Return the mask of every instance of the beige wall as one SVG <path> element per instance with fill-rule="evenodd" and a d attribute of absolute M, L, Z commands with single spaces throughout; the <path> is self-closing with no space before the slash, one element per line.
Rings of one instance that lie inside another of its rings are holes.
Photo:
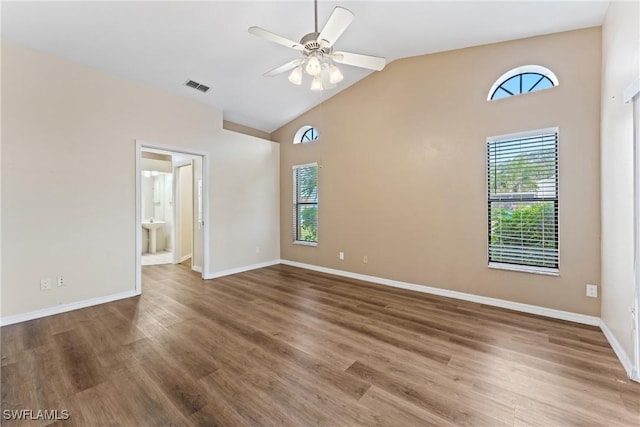
<path fill-rule="evenodd" d="M 590 315 L 600 315 L 600 300 L 585 297 L 585 283 L 598 283 L 600 276 L 599 129 L 600 111 L 600 27 L 398 60 L 271 134 L 281 144 L 281 255 L 283 259 Z M 486 137 L 543 128 L 560 127 L 560 277 L 487 269 Z M 292 245 L 292 165 L 319 161 L 319 242 L 317 247 Z M 561 84 L 556 88 L 493 102 L 485 101 L 492 83 L 507 70 L 526 64 L 539 64 L 554 71 Z M 313 144 L 291 144 L 296 130 L 307 123 L 318 126 L 321 140 Z M 346 260 L 338 261 L 338 251 L 345 251 Z M 361 262 L 364 255 L 368 256 L 368 265 Z"/>
<path fill-rule="evenodd" d="M 171 161 L 148 158 L 141 158 L 141 170 L 155 171 L 167 173 L 172 173 L 173 171 L 172 165 Z M 156 154 L 154 153 L 148 153 L 151 154 Z"/>
<path fill-rule="evenodd" d="M 271 140 L 271 136 L 270 133 L 253 128 L 246 126 L 241 125 L 230 121 L 223 120 L 223 127 L 224 129 L 247 135 L 256 137 L 268 140 Z"/>
<path fill-rule="evenodd" d="M 633 357 L 632 324 L 630 312 L 634 294 L 633 202 L 633 105 L 623 103 L 623 92 L 640 74 L 640 4 L 636 2 L 623 2 L 615 1 L 610 4 L 603 26 L 602 49 L 602 120 L 601 139 L 602 235 L 602 318 L 623 348 L 629 358 Z"/>
<path fill-rule="evenodd" d="M 2 291 L 2 317 L 133 290 L 135 278 L 135 139 L 209 152 L 209 170 L 210 224 L 210 273 L 246 266 L 279 258 L 279 144 L 222 129 L 222 114 L 218 109 L 169 94 L 48 55 L 2 42 Z M 64 275 L 66 288 L 39 291 L 40 278 Z M 101 164 L 96 169 L 95 154 L 100 152 Z"/>

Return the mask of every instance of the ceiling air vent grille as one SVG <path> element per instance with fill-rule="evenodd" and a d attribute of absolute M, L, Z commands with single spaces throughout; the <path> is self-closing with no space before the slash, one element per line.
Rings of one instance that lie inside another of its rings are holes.
<path fill-rule="evenodd" d="M 202 92 L 206 92 L 211 88 L 205 85 L 204 85 L 192 80 L 187 80 L 185 84 L 187 86 L 193 88 Z"/>

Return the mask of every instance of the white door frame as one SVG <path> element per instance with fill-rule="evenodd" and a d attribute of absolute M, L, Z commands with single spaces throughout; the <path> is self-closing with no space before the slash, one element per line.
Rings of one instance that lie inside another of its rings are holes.
<path fill-rule="evenodd" d="M 635 344 L 634 349 L 634 370 L 632 374 L 632 379 L 640 382 L 640 278 L 640 94 L 636 93 L 633 100 L 634 116 L 634 175 L 635 209 L 634 221 L 635 235 L 635 286 L 634 305 L 633 309 L 634 313 L 634 340 Z"/>
<path fill-rule="evenodd" d="M 634 247 L 634 291 L 632 307 L 633 315 L 633 346 L 634 350 L 632 371 L 630 377 L 636 381 L 640 381 L 640 321 L 639 317 L 640 313 L 640 75 L 624 92 L 624 103 L 633 103 L 633 140 L 634 162 Z"/>
<path fill-rule="evenodd" d="M 209 269 L 209 210 L 209 193 L 208 189 L 209 177 L 209 152 L 176 146 L 171 146 L 148 142 L 141 140 L 136 140 L 135 161 L 135 258 L 136 262 L 135 285 L 135 294 L 139 296 L 142 292 L 142 277 L 141 254 L 142 248 L 141 175 L 142 171 L 141 166 L 141 157 L 143 149 L 159 150 L 185 154 L 194 156 L 198 156 L 202 158 L 202 211 L 203 222 L 202 226 L 203 236 L 203 262 L 201 275 L 203 279 L 207 276 Z"/>
<path fill-rule="evenodd" d="M 182 196 L 180 188 L 181 187 L 180 168 L 188 166 L 192 166 L 192 173 L 191 177 L 192 183 L 192 198 L 191 203 L 193 207 L 193 202 L 195 193 L 193 191 L 193 171 L 194 169 L 193 160 L 186 160 L 173 164 L 173 170 L 174 178 L 173 182 L 174 188 L 174 237 L 173 235 L 174 242 L 173 263 L 177 264 L 183 261 L 182 258 L 184 255 L 182 252 L 182 219 L 181 210 Z M 196 223 L 195 218 L 196 213 L 194 210 L 192 216 L 191 243 L 191 255 L 193 260 L 194 249 L 193 251 L 193 241 L 194 227 Z M 178 248 L 178 242 L 180 242 L 180 246 Z"/>
<path fill-rule="evenodd" d="M 639 317 L 640 313 L 640 94 L 636 93 L 633 99 L 634 129 L 634 184 L 635 204 L 634 223 L 635 237 L 634 242 L 635 256 L 634 260 L 635 274 L 635 286 L 633 311 L 634 331 L 634 353 L 632 379 L 640 382 L 640 321 Z"/>

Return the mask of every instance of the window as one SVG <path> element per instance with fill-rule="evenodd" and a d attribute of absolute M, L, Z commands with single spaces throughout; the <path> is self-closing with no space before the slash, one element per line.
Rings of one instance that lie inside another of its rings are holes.
<path fill-rule="evenodd" d="M 307 125 L 300 128 L 295 134 L 293 143 L 298 144 L 302 143 L 303 144 L 313 142 L 318 140 L 319 136 L 317 129 L 309 125 Z"/>
<path fill-rule="evenodd" d="M 489 266 L 547 273 L 557 274 L 558 267 L 558 128 L 531 133 L 487 139 L 488 185 L 488 250 Z"/>
<path fill-rule="evenodd" d="M 318 167 L 316 162 L 311 164 L 293 166 L 293 199 L 294 239 L 295 243 L 316 245 L 318 240 Z"/>
<path fill-rule="evenodd" d="M 534 65 L 528 65 L 515 68 L 502 75 L 493 85 L 488 96 L 487 100 L 495 100 L 525 93 L 551 88 L 558 85 L 558 80 L 554 73 L 545 67 Z"/>

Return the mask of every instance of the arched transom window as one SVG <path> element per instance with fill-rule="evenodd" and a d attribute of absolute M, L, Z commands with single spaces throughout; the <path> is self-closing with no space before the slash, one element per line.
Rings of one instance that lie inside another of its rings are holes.
<path fill-rule="evenodd" d="M 493 85 L 488 95 L 487 100 L 494 100 L 535 91 L 551 88 L 558 85 L 558 79 L 552 71 L 544 67 L 536 65 L 528 65 L 515 68 L 502 75 Z"/>
<path fill-rule="evenodd" d="M 318 140 L 319 136 L 317 129 L 309 125 L 307 125 L 300 128 L 295 134 L 293 143 L 296 144 L 313 142 Z"/>

